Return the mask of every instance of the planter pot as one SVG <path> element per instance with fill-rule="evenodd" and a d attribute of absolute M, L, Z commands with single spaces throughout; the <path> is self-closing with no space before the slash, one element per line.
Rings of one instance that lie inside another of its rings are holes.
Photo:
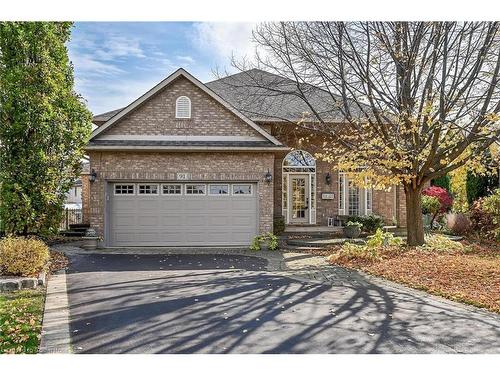
<path fill-rule="evenodd" d="M 357 226 L 345 226 L 343 229 L 343 234 L 348 238 L 357 238 L 359 237 L 361 233 L 361 229 Z"/>
<path fill-rule="evenodd" d="M 83 240 L 83 244 L 80 246 L 84 249 L 89 250 L 93 250 L 97 249 L 98 245 L 99 237 L 84 237 Z"/>
<path fill-rule="evenodd" d="M 469 231 L 471 224 L 470 220 L 466 215 L 459 213 L 450 213 L 446 215 L 446 224 L 448 229 L 454 234 L 461 235 Z"/>
<path fill-rule="evenodd" d="M 423 214 L 422 217 L 423 221 L 423 225 L 425 229 L 431 229 L 430 226 L 432 218 L 432 215 L 428 214 Z"/>

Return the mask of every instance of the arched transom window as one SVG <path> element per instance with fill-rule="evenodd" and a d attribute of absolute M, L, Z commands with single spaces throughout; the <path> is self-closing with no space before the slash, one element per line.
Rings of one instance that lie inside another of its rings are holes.
<path fill-rule="evenodd" d="M 305 151 L 301 150 L 294 150 L 285 157 L 283 161 L 283 172 L 307 172 L 311 173 L 316 171 L 316 162 L 313 156 L 309 153 Z"/>
<path fill-rule="evenodd" d="M 316 161 L 312 155 L 306 151 L 300 150 L 294 150 L 285 157 L 282 164 L 282 211 L 286 224 L 316 224 Z"/>
<path fill-rule="evenodd" d="M 181 96 L 177 98 L 176 103 L 176 118 L 183 118 L 181 119 L 191 118 L 191 100 L 186 96 Z"/>

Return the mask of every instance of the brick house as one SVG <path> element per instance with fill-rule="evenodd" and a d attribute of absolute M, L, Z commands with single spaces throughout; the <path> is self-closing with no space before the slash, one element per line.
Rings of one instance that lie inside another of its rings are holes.
<path fill-rule="evenodd" d="M 103 237 L 103 246 L 248 246 L 253 236 L 273 230 L 273 218 L 282 216 L 288 226 L 326 226 L 339 215 L 364 215 L 372 213 L 383 216 L 386 222 L 404 226 L 404 192 L 397 187 L 384 191 L 357 188 L 350 183 L 346 175 L 337 171 L 335 166 L 313 157 L 324 141 L 320 134 L 308 134 L 308 144 L 301 141 L 295 124 L 306 108 L 292 96 L 284 101 L 259 90 L 252 90 L 245 80 L 255 77 L 289 83 L 280 77 L 258 70 L 252 70 L 204 84 L 184 70 L 179 69 L 127 107 L 95 116 L 93 121 L 97 126 L 87 147 L 91 173 L 83 177 L 83 218 Z"/>

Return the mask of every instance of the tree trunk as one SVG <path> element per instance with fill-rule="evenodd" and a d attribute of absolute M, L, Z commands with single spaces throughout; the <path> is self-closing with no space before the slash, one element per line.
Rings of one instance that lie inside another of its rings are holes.
<path fill-rule="evenodd" d="M 415 187 L 411 184 L 406 184 L 404 187 L 406 199 L 406 210 L 407 232 L 407 244 L 410 246 L 418 246 L 424 244 L 424 231 L 421 204 L 421 195 L 422 187 L 420 186 Z"/>

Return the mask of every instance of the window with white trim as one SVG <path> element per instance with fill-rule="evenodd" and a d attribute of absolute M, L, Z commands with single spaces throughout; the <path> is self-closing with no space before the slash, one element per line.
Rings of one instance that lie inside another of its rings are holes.
<path fill-rule="evenodd" d="M 373 192 L 371 185 L 371 180 L 370 178 L 366 178 L 367 187 L 365 189 L 365 204 L 366 214 L 371 214 L 372 212 Z"/>
<path fill-rule="evenodd" d="M 165 195 L 181 195 L 182 193 L 182 185 L 178 184 L 163 184 L 162 187 L 162 194 Z"/>
<path fill-rule="evenodd" d="M 338 173 L 338 198 L 339 212 L 340 214 L 344 214 L 345 204 L 344 188 L 345 180 L 345 173 Z"/>
<path fill-rule="evenodd" d="M 213 184 L 209 185 L 209 194 L 212 195 L 228 195 L 229 193 L 229 185 L 225 184 Z"/>
<path fill-rule="evenodd" d="M 233 196 L 234 195 L 251 195 L 252 193 L 252 185 L 250 184 L 234 184 L 232 187 Z"/>
<path fill-rule="evenodd" d="M 156 184 L 139 184 L 138 187 L 138 194 L 141 195 L 157 195 L 158 193 L 158 185 Z"/>
<path fill-rule="evenodd" d="M 198 184 L 190 184 L 186 185 L 186 194 L 189 195 L 205 195 L 206 191 L 206 185 Z"/>
<path fill-rule="evenodd" d="M 371 188 L 367 188 L 366 191 L 366 207 L 367 213 L 371 213 L 372 209 L 372 196 L 373 192 Z"/>
<path fill-rule="evenodd" d="M 352 216 L 356 216 L 360 215 L 360 188 L 354 185 L 353 181 L 349 181 L 348 184 L 348 214 Z"/>
<path fill-rule="evenodd" d="M 191 118 L 191 101 L 189 97 L 185 96 L 181 96 L 177 98 L 176 103 L 176 118 L 185 119 Z"/>
<path fill-rule="evenodd" d="M 115 185 L 114 186 L 114 194 L 117 195 L 134 195 L 135 191 L 134 190 L 134 186 L 132 183 L 131 185 L 127 184 L 117 184 Z"/>

